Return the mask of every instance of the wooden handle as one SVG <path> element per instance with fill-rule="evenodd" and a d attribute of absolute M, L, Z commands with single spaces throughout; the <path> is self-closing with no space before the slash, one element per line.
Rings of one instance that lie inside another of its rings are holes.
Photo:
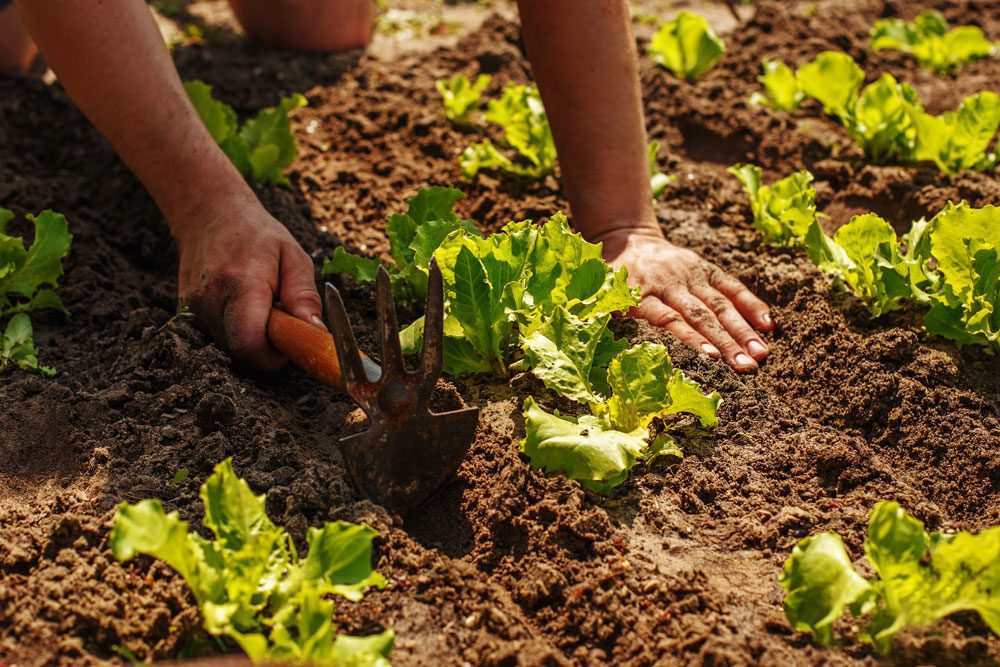
<path fill-rule="evenodd" d="M 339 365 L 332 335 L 327 330 L 294 317 L 276 308 L 272 308 L 267 327 L 268 336 L 272 344 L 287 356 L 299 367 L 320 381 L 339 391 L 343 390 Z"/>

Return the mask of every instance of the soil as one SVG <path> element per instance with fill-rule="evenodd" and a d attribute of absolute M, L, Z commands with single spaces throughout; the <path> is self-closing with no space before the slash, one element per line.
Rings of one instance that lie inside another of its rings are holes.
<path fill-rule="evenodd" d="M 784 621 L 777 573 L 796 540 L 815 531 L 838 530 L 859 561 L 868 512 L 879 499 L 896 499 L 932 529 L 982 529 L 1000 523 L 1000 369 L 996 356 L 925 337 L 908 314 L 872 321 L 795 252 L 762 248 L 748 224 L 747 198 L 725 168 L 736 161 L 756 162 L 773 178 L 802 167 L 812 169 L 829 230 L 870 209 L 901 227 L 961 197 L 976 205 L 999 202 L 1000 177 L 971 174 L 950 181 L 932 170 L 868 165 L 841 129 L 810 106 L 796 116 L 746 106 L 764 55 L 800 64 L 826 48 L 843 49 L 855 57 L 873 79 L 883 70 L 912 83 L 933 112 L 952 108 L 964 95 L 1000 85 L 995 61 L 975 62 L 951 77 L 933 77 L 903 54 L 869 51 L 864 38 L 874 19 L 917 12 L 903 0 L 759 1 L 725 36 L 729 49 L 718 66 L 692 85 L 641 59 L 648 129 L 676 183 L 657 206 L 666 233 L 733 273 L 773 306 L 777 329 L 767 339 L 772 354 L 757 374 L 739 376 L 645 324 L 622 320 L 616 326 L 633 340 L 662 340 L 688 375 L 725 396 L 718 430 L 688 439 L 682 462 L 638 470 L 611 499 L 592 496 L 572 482 L 535 473 L 518 454 L 520 401 L 538 386 L 521 377 L 506 385 L 488 377 L 453 382 L 465 401 L 482 409 L 478 437 L 456 479 L 433 503 L 404 521 L 354 494 L 334 442 L 351 428 L 353 406 L 291 367 L 270 377 L 240 368 L 184 318 L 174 318 L 177 256 L 160 215 L 146 193 L 58 86 L 0 76 L 0 204 L 21 214 L 51 208 L 66 213 L 75 239 L 60 292 L 71 316 L 33 315 L 42 360 L 60 371 L 51 381 L 14 371 L 0 380 L 0 665 L 119 664 L 118 645 L 143 658 L 169 659 L 198 640 L 199 616 L 181 580 L 163 565 L 144 559 L 118 565 L 106 547 L 114 508 L 122 501 L 155 496 L 193 522 L 201 520 L 198 486 L 227 455 L 256 491 L 266 494 L 269 513 L 301 541 L 308 527 L 332 520 L 367 521 L 380 531 L 376 564 L 392 581 L 387 589 L 338 607 L 338 623 L 354 634 L 395 628 L 397 665 L 875 664 L 875 656 L 861 644 L 819 650 Z M 458 132 L 444 120 L 432 82 L 454 72 L 494 74 L 490 92 L 530 76 L 515 22 L 494 15 L 450 45 L 391 57 L 300 55 L 261 50 L 224 28 L 173 50 L 182 77 L 204 79 L 243 114 L 293 91 L 304 91 L 310 104 L 293 115 L 301 155 L 290 172 L 291 186 L 259 189 L 264 204 L 320 262 L 336 245 L 385 257 L 384 220 L 423 185 L 457 183 L 467 194 L 457 208 L 490 230 L 510 219 L 543 218 L 568 205 L 555 179 L 537 183 L 487 177 L 463 184 L 455 155 L 480 131 Z M 1000 642 L 975 615 L 960 613 L 928 632 L 910 632 L 898 640 L 893 661 L 902 664 L 997 664 Z M 974 23 L 1000 38 L 1000 1 L 932 1 L 953 23 Z M 372 341 L 372 291 L 344 284 L 348 306 L 362 341 Z M 638 24 L 640 48 L 652 29 Z"/>

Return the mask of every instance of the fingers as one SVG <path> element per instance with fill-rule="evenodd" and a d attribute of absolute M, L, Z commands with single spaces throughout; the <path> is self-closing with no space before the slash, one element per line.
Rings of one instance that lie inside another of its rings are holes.
<path fill-rule="evenodd" d="M 721 270 L 717 269 L 710 276 L 710 284 L 734 304 L 738 312 L 757 329 L 761 331 L 770 331 L 775 327 L 767 304 L 758 298 L 738 280 Z"/>
<path fill-rule="evenodd" d="M 718 321 L 734 341 L 756 361 L 760 362 L 766 357 L 768 352 L 767 347 L 737 309 L 732 301 L 720 292 L 708 286 L 701 286 L 693 290 L 695 295 L 714 313 Z"/>
<path fill-rule="evenodd" d="M 664 304 L 662 300 L 652 295 L 646 295 L 641 301 L 634 314 L 638 317 L 645 319 L 655 326 L 660 326 L 670 332 L 683 343 L 694 349 L 699 350 L 715 358 L 719 358 L 721 355 L 719 350 L 702 335 L 688 324 L 678 311 Z"/>
<path fill-rule="evenodd" d="M 286 361 L 285 357 L 272 347 L 268 341 L 266 333 L 266 327 L 274 297 L 272 288 L 264 281 L 247 281 L 238 286 L 224 304 L 222 318 L 224 344 L 233 356 L 250 364 L 263 371 L 275 371 L 282 367 Z"/>
<path fill-rule="evenodd" d="M 279 298 L 282 309 L 296 317 L 325 328 L 322 319 L 322 303 L 316 288 L 313 261 L 298 245 L 288 244 L 281 248 L 279 275 Z"/>
<path fill-rule="evenodd" d="M 736 371 L 749 371 L 757 368 L 758 364 L 734 338 L 720 322 L 716 314 L 701 300 L 686 290 L 677 290 L 666 293 L 666 305 L 676 310 L 692 328 L 698 332 L 720 351 L 722 359 Z"/>

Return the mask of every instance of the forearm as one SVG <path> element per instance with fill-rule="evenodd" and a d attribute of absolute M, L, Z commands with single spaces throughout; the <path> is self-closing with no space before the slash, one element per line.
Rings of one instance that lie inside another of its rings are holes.
<path fill-rule="evenodd" d="M 533 71 L 549 117 L 559 155 L 563 180 L 576 227 L 588 238 L 598 238 L 616 230 L 641 226 L 652 234 L 660 234 L 652 208 L 636 50 L 625 0 L 519 0 L 524 36 Z"/>
<path fill-rule="evenodd" d="M 110 0 L 97 6 L 89 0 L 17 0 L 29 30 L 74 102 L 108 140 L 153 196 L 177 237 L 185 232 L 185 223 L 199 206 L 203 208 L 227 200 L 245 200 L 252 192 L 210 136 L 188 100 L 165 45 L 146 4 L 140 0 Z"/>

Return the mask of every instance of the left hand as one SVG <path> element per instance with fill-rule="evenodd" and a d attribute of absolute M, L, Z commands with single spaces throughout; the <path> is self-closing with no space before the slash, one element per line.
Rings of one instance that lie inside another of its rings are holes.
<path fill-rule="evenodd" d="M 641 303 L 629 313 L 671 332 L 682 342 L 715 358 L 721 358 L 737 372 L 753 371 L 768 354 L 768 349 L 754 329 L 770 332 L 774 325 L 767 305 L 748 290 L 742 283 L 691 250 L 672 244 L 664 238 L 658 229 L 650 227 L 637 227 L 610 232 L 594 240 L 603 242 L 604 257 L 611 265 L 628 267 L 630 282 L 641 287 Z"/>

